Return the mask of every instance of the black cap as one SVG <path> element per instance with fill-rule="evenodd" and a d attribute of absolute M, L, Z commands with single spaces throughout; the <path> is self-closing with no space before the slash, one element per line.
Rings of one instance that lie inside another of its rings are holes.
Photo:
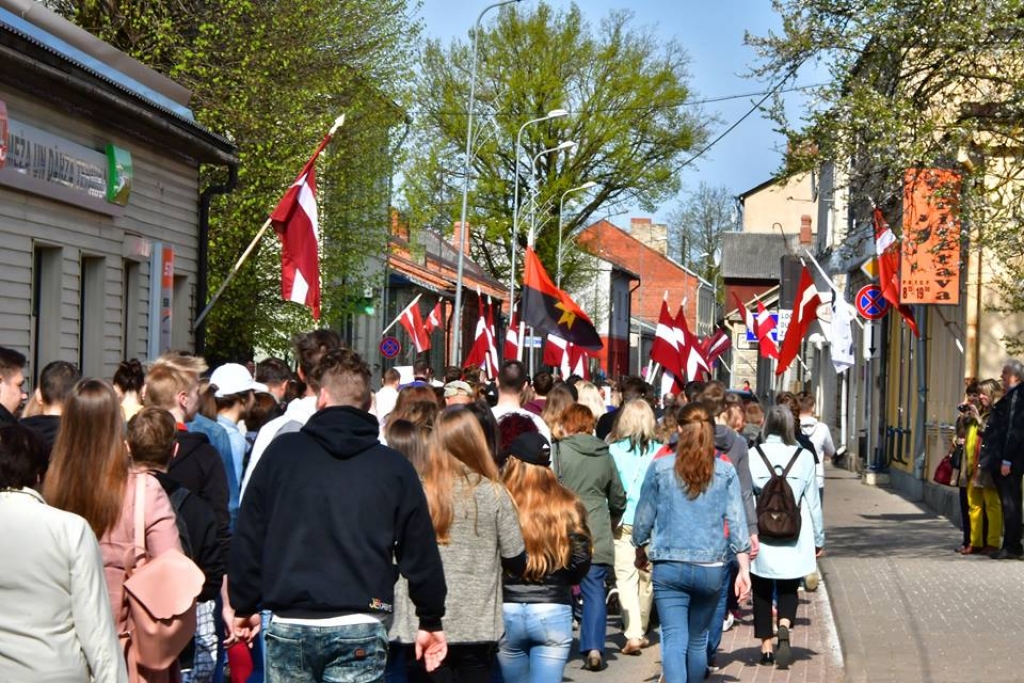
<path fill-rule="evenodd" d="M 509 448 L 510 455 L 524 462 L 535 465 L 548 467 L 551 463 L 551 447 L 549 441 L 541 434 L 534 432 L 527 432 L 515 438 Z"/>

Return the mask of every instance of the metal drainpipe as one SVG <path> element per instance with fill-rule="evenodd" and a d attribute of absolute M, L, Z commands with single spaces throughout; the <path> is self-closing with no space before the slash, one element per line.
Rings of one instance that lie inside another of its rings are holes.
<path fill-rule="evenodd" d="M 916 479 L 923 480 L 926 461 L 927 440 L 925 432 L 927 422 L 928 388 L 926 378 L 926 373 L 928 364 L 927 353 L 928 307 L 922 306 L 916 308 L 922 313 L 920 324 L 920 329 L 926 333 L 917 339 L 918 351 L 916 355 L 917 375 L 917 392 L 918 396 L 917 415 L 915 421 L 914 450 L 914 475 Z"/>
<path fill-rule="evenodd" d="M 200 308 L 206 306 L 208 294 L 209 240 L 209 217 L 211 200 L 214 196 L 227 194 L 236 188 L 238 181 L 238 163 L 228 164 L 228 177 L 225 183 L 217 185 L 212 185 L 203 190 L 200 196 L 197 271 L 196 298 Z M 195 351 L 197 355 L 203 355 L 205 351 L 205 328 L 208 316 L 193 330 Z"/>

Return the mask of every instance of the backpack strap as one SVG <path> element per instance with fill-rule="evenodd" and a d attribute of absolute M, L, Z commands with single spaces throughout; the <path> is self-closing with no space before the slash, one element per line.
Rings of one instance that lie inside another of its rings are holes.
<path fill-rule="evenodd" d="M 769 472 L 771 479 L 779 476 L 776 472 L 774 467 L 771 463 L 767 457 L 763 452 L 759 444 L 755 444 L 755 448 L 760 456 Z M 786 471 L 788 472 L 788 467 Z M 782 475 L 785 476 L 785 473 Z"/>
<path fill-rule="evenodd" d="M 801 446 L 797 446 L 797 448 L 787 465 L 783 470 L 782 477 L 786 477 L 795 463 L 802 450 L 803 450 Z"/>
<path fill-rule="evenodd" d="M 134 507 L 134 537 L 133 541 L 134 545 L 132 556 L 132 566 L 129 571 L 133 570 L 139 566 L 139 558 L 144 559 L 146 555 L 145 534 L 145 474 L 140 472 L 135 475 L 136 479 Z"/>

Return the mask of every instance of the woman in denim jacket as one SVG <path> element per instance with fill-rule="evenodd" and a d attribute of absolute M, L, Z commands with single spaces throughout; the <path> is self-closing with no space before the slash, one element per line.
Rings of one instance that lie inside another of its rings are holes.
<path fill-rule="evenodd" d="M 654 598 L 662 623 L 664 681 L 670 683 L 703 680 L 707 669 L 707 633 L 717 605 L 720 588 L 726 574 L 725 563 L 730 545 L 740 566 L 735 589 L 741 598 L 750 588 L 749 561 L 750 543 L 737 473 L 732 465 L 715 457 L 714 422 L 706 408 L 699 404 L 691 404 L 678 412 L 679 443 L 676 453 L 653 461 L 645 476 L 634 521 L 632 541 L 638 549 L 637 563 L 646 564 L 648 556 L 653 563 Z"/>
<path fill-rule="evenodd" d="M 777 473 L 781 474 L 795 454 L 800 451 L 786 477 L 801 514 L 800 535 L 793 541 L 767 541 L 762 533 L 760 550 L 751 567 L 755 637 L 762 640 L 761 665 L 777 664 L 780 669 L 786 669 L 792 661 L 789 632 L 795 620 L 798 600 L 797 591 L 801 579 L 815 571 L 816 558 L 825 542 L 814 455 L 801 447 L 796 440 L 794 415 L 788 406 L 777 405 L 768 410 L 762 432 L 764 442 L 757 446 Z M 756 449 L 749 456 L 749 466 L 755 492 L 759 492 L 770 480 L 770 471 Z M 772 596 L 778 599 L 778 651 L 773 653 Z"/>

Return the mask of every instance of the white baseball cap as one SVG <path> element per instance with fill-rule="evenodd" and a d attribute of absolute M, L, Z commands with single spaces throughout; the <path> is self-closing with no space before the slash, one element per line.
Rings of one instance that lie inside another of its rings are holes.
<path fill-rule="evenodd" d="M 268 389 L 264 383 L 255 382 L 249 370 L 243 365 L 235 363 L 227 363 L 215 369 L 210 378 L 210 384 L 217 386 L 215 397 L 222 398 L 251 390 L 265 393 Z"/>

